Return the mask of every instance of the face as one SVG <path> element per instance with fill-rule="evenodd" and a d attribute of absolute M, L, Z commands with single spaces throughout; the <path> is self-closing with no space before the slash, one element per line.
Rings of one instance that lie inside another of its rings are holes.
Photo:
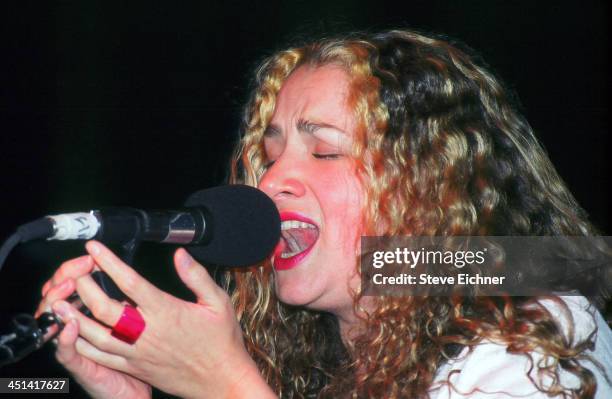
<path fill-rule="evenodd" d="M 294 71 L 286 81 L 278 95 L 275 111 L 264 138 L 266 155 L 270 163 L 258 186 L 275 201 L 281 215 L 283 235 L 272 259 L 274 265 L 277 296 L 285 303 L 338 313 L 353 307 L 349 287 L 358 287 L 360 281 L 355 268 L 361 232 L 361 217 L 363 190 L 355 170 L 354 162 L 349 155 L 355 132 L 356 120 L 347 104 L 349 89 L 349 76 L 337 66 L 312 67 L 304 66 Z"/>

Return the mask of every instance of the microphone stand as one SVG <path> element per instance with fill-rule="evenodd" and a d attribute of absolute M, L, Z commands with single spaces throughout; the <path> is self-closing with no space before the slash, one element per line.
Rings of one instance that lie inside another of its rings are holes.
<path fill-rule="evenodd" d="M 54 314 L 50 312 L 44 312 L 37 318 L 29 314 L 24 313 L 18 314 L 12 319 L 11 326 L 12 331 L 7 334 L 0 335 L 0 367 L 18 362 L 32 352 L 39 349 L 47 342 L 58 336 L 64 326 L 61 320 Z M 109 297 L 122 302 L 127 299 L 125 295 L 105 272 L 95 271 L 90 275 Z M 141 242 L 135 238 L 119 246 L 120 259 L 127 264 L 132 264 L 134 255 Z M 67 299 L 74 306 L 87 316 L 91 318 L 91 312 L 86 308 L 76 292 Z"/>

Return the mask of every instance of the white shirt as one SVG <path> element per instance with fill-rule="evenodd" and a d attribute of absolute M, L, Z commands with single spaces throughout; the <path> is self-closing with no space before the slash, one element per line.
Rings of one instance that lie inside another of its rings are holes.
<path fill-rule="evenodd" d="M 440 367 L 436 374 L 430 395 L 431 399 L 458 399 L 469 398 L 476 399 L 509 398 L 513 397 L 518 398 L 541 399 L 550 397 L 538 390 L 528 376 L 546 386 L 547 380 L 545 376 L 539 379 L 536 366 L 538 361 L 543 360 L 543 355 L 536 352 L 531 353 L 534 363 L 533 370 L 529 373 L 531 365 L 529 358 L 525 355 L 508 353 L 505 345 L 488 341 L 484 341 L 474 347 L 471 353 L 467 347 L 455 358 Z M 606 373 L 612 380 L 612 332 L 599 312 L 590 305 L 587 299 L 581 296 L 560 296 L 567 304 L 573 318 L 575 343 L 584 340 L 597 328 L 597 332 L 594 349 L 586 352 L 603 366 L 603 372 L 589 361 L 580 361 L 581 365 L 589 369 L 595 376 L 597 382 L 596 399 L 612 399 L 612 386 L 603 374 Z M 542 300 L 541 302 L 559 322 L 567 337 L 569 324 L 573 322 L 553 300 Z M 577 377 L 567 371 L 559 370 L 561 385 L 568 388 L 576 388 L 580 385 Z M 445 381 L 450 381 L 453 385 L 444 384 Z"/>

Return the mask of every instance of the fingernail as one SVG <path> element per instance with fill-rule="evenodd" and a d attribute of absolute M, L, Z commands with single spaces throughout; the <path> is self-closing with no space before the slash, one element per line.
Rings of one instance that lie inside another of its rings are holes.
<path fill-rule="evenodd" d="M 178 260 L 179 266 L 183 268 L 187 268 L 191 265 L 194 260 L 193 259 L 186 250 L 182 249 L 184 250 L 180 251 L 180 255 Z"/>
<path fill-rule="evenodd" d="M 97 244 L 99 243 L 93 241 L 89 241 L 86 245 L 87 250 L 93 255 L 98 255 L 101 251 L 100 244 Z"/>
<path fill-rule="evenodd" d="M 64 289 L 68 287 L 70 283 L 70 280 L 66 280 L 62 282 L 59 287 L 62 289 Z"/>

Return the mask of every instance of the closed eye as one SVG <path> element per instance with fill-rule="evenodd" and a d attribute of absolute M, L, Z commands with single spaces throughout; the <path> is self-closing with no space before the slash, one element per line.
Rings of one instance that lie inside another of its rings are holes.
<path fill-rule="evenodd" d="M 312 153 L 313 157 L 317 159 L 322 159 L 329 160 L 341 158 L 342 154 L 335 154 L 337 153 L 328 154 Z"/>

